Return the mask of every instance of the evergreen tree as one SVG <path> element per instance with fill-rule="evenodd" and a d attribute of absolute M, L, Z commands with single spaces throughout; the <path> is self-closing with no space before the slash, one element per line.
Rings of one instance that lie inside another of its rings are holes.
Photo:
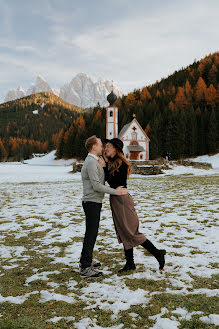
<path fill-rule="evenodd" d="M 63 157 L 64 140 L 64 134 L 65 132 L 63 128 L 62 128 L 59 133 L 57 140 L 57 146 L 56 157 L 59 159 Z"/>
<path fill-rule="evenodd" d="M 174 133 L 173 118 L 173 112 L 169 111 L 168 110 L 168 114 L 166 120 L 166 126 L 164 132 L 165 130 L 164 143 L 165 153 L 167 153 L 167 152 L 172 154 L 174 153 L 173 144 Z"/>
<path fill-rule="evenodd" d="M 217 143 L 217 125 L 215 113 L 214 109 L 212 109 L 210 115 L 208 125 L 207 142 L 207 152 L 215 152 L 218 146 Z"/>
<path fill-rule="evenodd" d="M 178 111 L 178 125 L 177 130 L 178 128 L 178 156 L 176 157 L 184 157 L 186 152 L 186 119 L 185 112 L 184 110 L 182 111 Z"/>
<path fill-rule="evenodd" d="M 197 150 L 197 127 L 196 116 L 193 108 L 190 108 L 185 111 L 186 115 L 186 141 L 185 145 L 186 153 L 187 156 L 193 156 L 196 154 Z"/>
<path fill-rule="evenodd" d="M 157 116 L 156 116 L 151 124 L 150 137 L 150 156 L 153 160 L 154 159 L 161 156 L 161 116 L 159 115 Z"/>

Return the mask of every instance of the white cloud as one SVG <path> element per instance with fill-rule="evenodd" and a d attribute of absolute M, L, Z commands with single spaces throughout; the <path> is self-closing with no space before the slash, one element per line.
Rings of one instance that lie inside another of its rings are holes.
<path fill-rule="evenodd" d="M 141 81 L 145 75 L 145 83 L 152 82 L 171 73 L 175 70 L 192 63 L 195 58 L 199 58 L 212 51 L 216 51 L 217 39 L 219 32 L 219 27 L 217 21 L 217 12 L 207 3 L 200 2 L 173 4 L 161 11 L 158 9 L 153 16 L 145 11 L 133 17 L 129 16 L 115 26 L 112 25 L 97 27 L 84 33 L 79 34 L 69 41 L 81 50 L 84 60 L 100 62 L 102 61 L 114 71 L 120 69 L 123 73 L 123 77 L 129 78 L 129 86 L 131 86 L 133 80 Z"/>
<path fill-rule="evenodd" d="M 0 53 L 0 65 L 2 81 L 11 79 L 11 89 L 20 84 L 32 75 L 34 80 L 36 74 L 40 74 L 46 78 L 50 84 L 59 86 L 68 81 L 76 74 L 82 71 L 95 78 L 100 76 L 111 79 L 125 92 L 150 84 L 165 77 L 184 66 L 191 64 L 195 59 L 199 59 L 211 52 L 217 51 L 219 28 L 218 16 L 219 2 L 211 0 L 207 3 L 203 0 L 179 1 L 168 0 L 164 2 L 156 1 L 152 3 L 148 1 L 140 1 L 136 2 L 120 0 L 102 3 L 102 7 L 107 4 L 107 9 L 97 7 L 97 1 L 93 1 L 93 6 L 84 4 L 76 5 L 68 0 L 61 5 L 55 7 L 55 2 L 46 0 L 43 13 L 32 1 L 28 8 L 34 7 L 30 15 L 35 15 L 34 26 L 26 26 L 25 19 L 22 23 L 26 34 L 15 36 L 12 26 L 12 17 L 16 12 L 16 8 L 7 6 L 5 1 L 0 0 L 0 4 L 4 3 L 5 22 L 2 30 L 9 33 L 0 35 L 0 46 L 5 47 L 4 52 Z M 35 38 L 30 38 L 33 30 Z M 92 13 L 87 9 L 92 7 Z M 7 75 L 7 71 L 13 72 Z M 24 75 L 20 74 L 23 69 Z"/>

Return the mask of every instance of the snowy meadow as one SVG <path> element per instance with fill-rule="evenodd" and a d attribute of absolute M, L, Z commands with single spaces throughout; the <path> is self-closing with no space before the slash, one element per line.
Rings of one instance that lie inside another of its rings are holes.
<path fill-rule="evenodd" d="M 32 328 L 36 329 L 49 328 L 99 328 L 151 328 L 155 329 L 208 328 L 218 328 L 219 322 L 218 308 L 219 286 L 218 254 L 219 246 L 218 221 L 218 210 L 219 198 L 218 191 L 219 175 L 215 172 L 208 174 L 199 171 L 198 176 L 193 172 L 173 175 L 168 172 L 164 175 L 154 176 L 131 176 L 128 187 L 134 199 L 140 222 L 140 232 L 144 233 L 158 248 L 165 248 L 167 252 L 165 269 L 160 273 L 156 260 L 140 246 L 134 249 L 134 253 L 137 270 L 120 276 L 117 272 L 124 264 L 123 248 L 117 241 L 110 210 L 108 197 L 106 194 L 103 205 L 99 233 L 94 252 L 94 260 L 101 262 L 104 276 L 97 279 L 85 279 L 80 277 L 78 267 L 85 227 L 83 210 L 81 206 L 82 186 L 80 173 L 72 174 L 70 166 L 59 166 L 0 163 L 0 304 L 0 328 Z"/>

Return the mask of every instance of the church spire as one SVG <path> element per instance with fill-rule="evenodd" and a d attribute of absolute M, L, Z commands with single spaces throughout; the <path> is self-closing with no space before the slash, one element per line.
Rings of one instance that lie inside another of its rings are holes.
<path fill-rule="evenodd" d="M 112 87 L 112 91 L 111 92 L 107 97 L 107 101 L 109 102 L 110 106 L 115 106 L 115 103 L 117 99 L 117 97 L 113 91 L 113 85 Z"/>

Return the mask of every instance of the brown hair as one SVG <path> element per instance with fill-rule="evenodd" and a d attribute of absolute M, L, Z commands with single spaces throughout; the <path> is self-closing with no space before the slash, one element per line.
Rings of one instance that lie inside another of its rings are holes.
<path fill-rule="evenodd" d="M 90 137 L 86 140 L 85 145 L 86 148 L 89 153 L 92 149 L 93 145 L 94 145 L 97 143 L 97 139 L 96 135 L 94 135 Z"/>
<path fill-rule="evenodd" d="M 123 161 L 127 166 L 127 170 L 128 178 L 129 178 L 131 171 L 131 165 L 129 161 L 126 158 L 122 152 L 115 148 L 116 150 L 116 154 L 117 156 L 115 160 L 113 162 L 109 157 L 108 161 L 109 165 L 109 170 L 112 175 L 114 175 L 114 172 L 118 170 L 122 164 Z"/>

